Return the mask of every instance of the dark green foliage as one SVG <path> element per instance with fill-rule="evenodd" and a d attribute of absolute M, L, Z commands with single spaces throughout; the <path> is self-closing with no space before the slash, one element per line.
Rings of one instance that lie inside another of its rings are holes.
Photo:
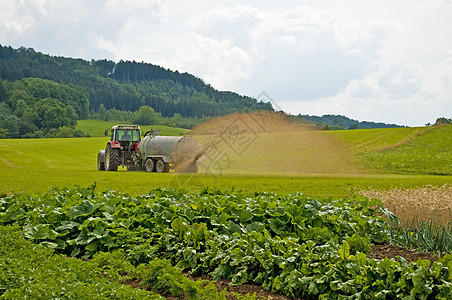
<path fill-rule="evenodd" d="M 133 124 L 144 125 L 148 125 L 157 124 L 159 123 L 160 115 L 156 113 L 155 112 L 153 108 L 148 106 L 143 106 L 139 108 L 136 119 L 135 118 Z"/>
<path fill-rule="evenodd" d="M 452 124 L 452 118 L 448 118 L 442 117 L 441 118 L 437 118 L 437 119 L 434 125 L 435 126 L 441 125 Z"/>
<path fill-rule="evenodd" d="M 32 78 L 27 78 L 14 82 L 0 81 L 5 88 L 6 92 L 6 97 L 3 102 L 0 102 L 0 128 L 9 130 L 4 137 L 8 138 L 27 137 L 39 137 L 45 135 L 49 137 L 54 137 L 62 127 L 67 127 L 71 129 L 69 133 L 65 128 L 66 133 L 60 136 L 78 136 L 81 134 L 73 132 L 77 119 L 88 117 L 88 106 L 89 102 L 88 95 L 83 89 L 78 89 L 72 86 L 60 84 L 47 80 Z"/>

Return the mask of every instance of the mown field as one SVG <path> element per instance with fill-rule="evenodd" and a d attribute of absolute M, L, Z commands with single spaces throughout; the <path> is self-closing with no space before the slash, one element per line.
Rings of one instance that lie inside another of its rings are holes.
<path fill-rule="evenodd" d="M 358 299 L 431 298 L 451 299 L 452 269 L 450 211 L 441 211 L 441 227 L 432 221 L 438 213 L 434 205 L 450 202 L 452 175 L 451 126 L 428 128 L 406 128 L 325 132 L 299 131 L 281 132 L 277 126 L 256 131 L 248 119 L 242 129 L 221 126 L 217 134 L 199 129 L 191 132 L 207 150 L 198 174 L 161 174 L 141 172 L 102 172 L 96 170 L 97 151 L 105 147 L 107 137 L 57 139 L 2 140 L 0 147 L 0 195 L 7 196 L 0 199 L 0 299 L 14 299 L 27 297 L 81 299 L 144 298 L 227 299 L 258 299 L 257 295 L 227 294 L 208 282 L 188 280 L 181 271 L 190 272 L 191 276 L 204 274 L 215 280 L 228 279 L 234 286 L 250 283 L 274 293 L 270 297 L 341 299 L 345 297 Z M 440 258 L 435 262 L 420 260 L 411 262 L 401 258 L 376 259 L 370 252 L 373 244 L 391 244 L 434 253 Z M 101 133 L 112 124 L 100 123 L 95 126 Z M 412 221 L 421 220 L 426 209 L 428 218 L 424 223 Z M 398 217 L 389 211 L 402 207 Z M 369 200 L 360 193 L 383 200 Z M 409 220 L 413 226 L 409 226 L 402 221 Z"/>
<path fill-rule="evenodd" d="M 109 137 L 74 138 L 70 139 L 36 139 L 2 140 L 0 147 L 0 179 L 1 185 L 0 194 L 7 195 L 20 192 L 44 193 L 51 187 L 57 187 L 78 185 L 87 186 L 97 182 L 98 190 L 111 189 L 135 196 L 143 194 L 154 188 L 161 187 L 183 188 L 190 192 L 199 191 L 208 186 L 222 190 L 231 189 L 255 192 L 264 191 L 284 194 L 298 192 L 314 197 L 343 197 L 362 190 L 387 190 L 393 188 L 407 188 L 424 187 L 430 185 L 438 187 L 451 182 L 452 170 L 452 155 L 450 140 L 452 125 L 426 131 L 424 135 L 416 136 L 426 128 L 402 128 L 379 130 L 357 130 L 328 132 L 327 134 L 306 132 L 280 134 L 268 132 L 259 135 L 239 153 L 228 145 L 223 145 L 221 149 L 208 155 L 201 162 L 199 175 L 161 174 L 141 172 L 127 172 L 121 167 L 118 172 L 97 172 L 96 167 L 97 151 L 104 148 Z M 411 137 L 415 137 L 411 142 L 392 149 L 390 145 L 398 145 Z M 212 136 L 199 135 L 198 140 L 208 142 L 212 140 Z M 397 172 L 403 166 L 412 166 L 412 172 Z M 404 153 L 403 147 L 411 147 L 410 160 Z M 105 128 L 112 125 L 99 123 L 96 128 Z M 435 146 L 428 146 L 424 140 L 426 136 Z M 371 158 L 367 158 L 363 145 L 367 145 L 368 152 Z M 324 136 L 333 135 L 334 141 L 327 140 Z M 391 161 L 391 167 L 385 164 L 381 165 L 382 161 Z M 390 150 L 375 152 L 369 151 L 382 148 Z M 434 176 L 439 169 L 444 176 Z M 359 165 L 351 164 L 351 160 L 360 161 Z M 347 153 L 344 147 L 349 147 L 353 150 Z M 345 140 L 345 145 L 338 143 L 338 140 Z M 373 156 L 378 156 L 382 160 L 375 160 Z M 371 146 L 373 141 L 379 146 Z M 178 129 L 175 133 L 180 134 Z"/>
<path fill-rule="evenodd" d="M 70 186 L 74 185 L 87 186 L 97 182 L 98 190 L 111 189 L 135 195 L 141 195 L 156 187 L 172 187 L 183 188 L 190 192 L 199 191 L 206 186 L 214 187 L 222 190 L 230 189 L 284 193 L 302 192 L 307 195 L 317 197 L 342 197 L 364 189 L 386 189 L 400 187 L 411 188 L 429 185 L 440 186 L 451 182 L 451 176 L 411 175 L 385 174 L 297 174 L 293 175 L 271 174 L 220 174 L 201 173 L 194 175 L 159 174 L 142 172 L 127 172 L 121 167 L 118 172 L 99 172 L 96 168 L 97 151 L 105 147 L 106 138 L 79 138 L 71 139 L 2 140 L 0 147 L 1 154 L 0 161 L 0 167 L 2 171 L 0 175 L 1 185 L 0 193 L 6 195 L 21 192 L 43 193 L 53 186 Z"/>

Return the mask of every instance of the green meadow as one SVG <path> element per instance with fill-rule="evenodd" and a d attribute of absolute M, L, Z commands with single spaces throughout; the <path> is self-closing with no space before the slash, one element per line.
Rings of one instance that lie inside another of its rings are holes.
<path fill-rule="evenodd" d="M 363 153 L 359 156 L 360 161 L 364 164 L 381 172 L 403 174 L 419 174 L 442 175 L 452 175 L 452 125 L 445 125 L 425 130 L 421 134 L 415 133 L 416 135 L 396 147 L 391 147 L 378 151 L 374 151 Z"/>
<path fill-rule="evenodd" d="M 88 186 L 96 182 L 98 190 L 110 189 L 134 195 L 141 195 L 156 187 L 171 188 L 182 188 L 189 192 L 197 192 L 206 187 L 222 190 L 242 190 L 250 192 L 265 191 L 283 194 L 299 192 L 311 197 L 334 198 L 349 196 L 360 190 L 422 187 L 430 185 L 439 186 L 452 183 L 451 133 L 452 125 L 432 128 L 406 128 L 338 131 L 326 133 L 342 141 L 349 149 L 354 162 L 359 164 L 360 171 L 344 173 L 313 172 L 285 173 L 280 170 L 276 173 L 261 172 L 259 168 L 249 173 L 234 171 L 234 165 L 225 173 L 210 173 L 200 168 L 199 174 L 161 174 L 141 172 L 127 172 L 123 167 L 117 172 L 96 171 L 97 151 L 105 148 L 108 137 L 102 136 L 105 129 L 111 127 L 110 123 L 98 121 L 82 121 L 78 126 L 92 127 L 99 137 L 60 139 L 5 139 L 0 144 L 0 196 L 21 192 L 41 194 L 53 187 L 71 186 L 75 185 Z M 241 166 L 240 158 L 245 163 L 255 156 L 262 155 L 266 160 L 270 157 L 268 153 L 249 154 L 241 156 L 235 160 L 236 166 Z M 182 129 L 174 129 L 173 133 L 177 135 L 183 133 Z M 273 157 L 280 160 L 284 158 L 276 153 Z"/>
<path fill-rule="evenodd" d="M 128 124 L 127 122 L 115 121 L 86 120 L 85 120 L 77 121 L 76 129 L 80 130 L 91 137 L 100 137 L 104 136 L 105 130 L 109 130 L 112 126 L 120 124 Z M 140 126 L 143 134 L 147 131 L 153 129 L 158 129 L 160 135 L 180 136 L 186 134 L 189 130 L 181 128 L 177 128 L 161 125 L 143 125 L 145 126 Z"/>

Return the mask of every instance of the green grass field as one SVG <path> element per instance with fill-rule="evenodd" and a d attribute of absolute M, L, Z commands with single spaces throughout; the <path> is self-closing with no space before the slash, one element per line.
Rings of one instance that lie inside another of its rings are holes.
<path fill-rule="evenodd" d="M 77 123 L 76 128 L 87 134 L 91 137 L 103 137 L 106 129 L 110 130 L 112 126 L 120 124 L 128 124 L 124 122 L 107 121 L 93 120 L 78 120 Z M 140 126 L 143 135 L 147 131 L 152 129 L 156 129 L 160 130 L 160 135 L 180 136 L 186 134 L 189 130 L 181 128 L 177 128 L 161 125 L 146 125 Z"/>
<path fill-rule="evenodd" d="M 295 160 L 288 159 L 295 156 L 303 156 L 303 151 L 272 154 L 253 152 L 251 147 L 235 158 L 235 164 L 231 164 L 226 172 L 212 174 L 200 168 L 201 173 L 193 175 L 160 174 L 141 172 L 127 172 L 122 168 L 117 172 L 104 172 L 95 170 L 98 149 L 104 149 L 108 138 L 101 137 L 63 139 L 36 139 L 2 140 L 0 147 L 0 196 L 20 192 L 44 193 L 54 186 L 58 187 L 78 185 L 87 186 L 96 182 L 99 190 L 111 189 L 135 195 L 144 194 L 155 187 L 183 188 L 189 192 L 201 190 L 207 186 L 216 189 L 232 189 L 248 191 L 266 191 L 284 194 L 298 192 L 314 197 L 344 197 L 360 190 L 422 187 L 430 185 L 439 186 L 452 182 L 450 146 L 451 125 L 432 129 L 421 134 L 424 129 L 403 128 L 380 130 L 363 130 L 327 133 L 345 141 L 350 147 L 367 144 L 368 149 L 389 148 L 411 138 L 407 143 L 383 152 L 371 152 L 377 155 L 382 155 L 393 162 L 411 166 L 412 171 L 409 175 L 385 173 L 381 171 L 365 172 L 326 172 L 324 168 L 318 172 L 305 171 L 284 173 L 284 169 L 278 168 L 276 172 L 265 172 L 265 164 L 246 173 L 240 172 L 241 160 L 250 166 L 268 161 L 279 161 L 279 166 L 302 165 L 306 163 L 300 157 Z M 429 175 L 424 164 L 422 171 L 416 167 L 430 155 L 440 162 L 431 166 L 435 171 L 438 165 L 444 165 L 447 176 L 439 176 Z M 265 147 L 265 135 L 256 144 L 257 148 Z M 105 128 L 106 123 L 101 123 L 96 128 Z M 322 163 L 327 166 L 329 162 L 326 157 Z M 376 163 L 372 162 L 374 170 L 379 167 Z M 378 147 L 370 141 L 377 141 Z M 269 141 L 275 140 L 269 135 Z M 427 147 L 428 151 L 419 151 Z M 431 143 L 428 147 L 424 143 Z"/>
<path fill-rule="evenodd" d="M 403 128 L 391 128 L 369 129 L 344 130 L 330 131 L 326 133 L 336 137 L 345 142 L 353 153 L 363 153 L 377 151 L 392 148 L 405 142 L 413 138 L 422 133 L 431 129 L 431 127 L 407 127 Z"/>
<path fill-rule="evenodd" d="M 421 174 L 444 175 L 452 175 L 452 125 L 445 125 L 426 130 L 397 147 L 378 151 L 363 153 L 359 156 L 359 161 L 371 168 L 375 168 L 381 172 L 403 174 Z"/>

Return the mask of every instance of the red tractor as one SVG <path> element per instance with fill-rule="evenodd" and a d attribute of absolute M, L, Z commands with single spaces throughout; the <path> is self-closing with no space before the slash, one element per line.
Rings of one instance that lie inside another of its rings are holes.
<path fill-rule="evenodd" d="M 159 136 L 153 131 L 148 131 L 141 140 L 140 127 L 136 125 L 117 125 L 112 127 L 110 140 L 107 144 L 105 150 L 99 150 L 97 161 L 97 170 L 117 171 L 119 166 L 126 166 L 128 171 L 137 171 L 141 170 L 149 172 L 165 173 L 173 169 L 178 172 L 198 172 L 198 161 L 202 153 L 196 140 L 190 137 Z"/>
<path fill-rule="evenodd" d="M 100 150 L 98 154 L 97 166 L 98 170 L 116 171 L 120 165 L 129 167 L 132 159 L 132 154 L 136 152 L 141 140 L 140 127 L 136 125 L 117 125 L 112 127 L 111 134 L 111 140 L 107 144 L 105 150 Z"/>

